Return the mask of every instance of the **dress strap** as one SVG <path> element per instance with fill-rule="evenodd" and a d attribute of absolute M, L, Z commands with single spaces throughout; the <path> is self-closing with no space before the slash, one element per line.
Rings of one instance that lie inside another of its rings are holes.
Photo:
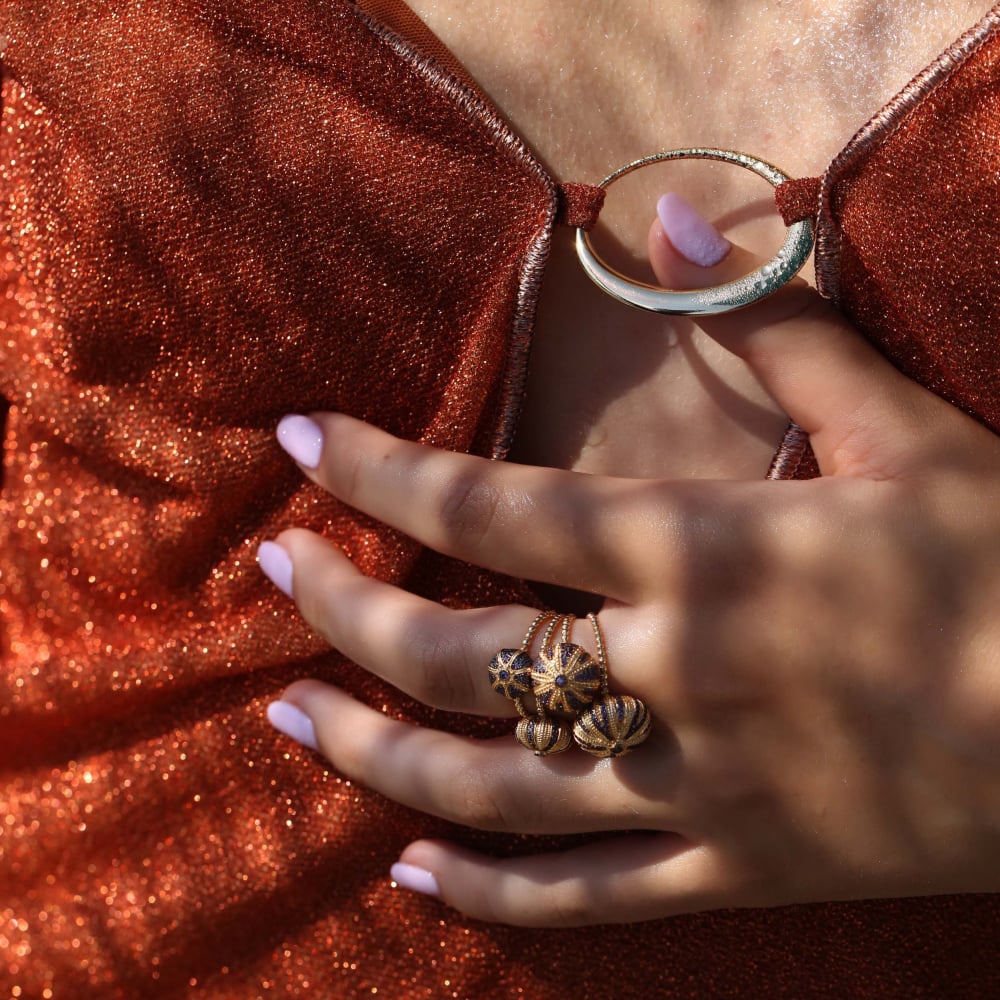
<path fill-rule="evenodd" d="M 793 178 L 777 186 L 774 193 L 776 207 L 786 226 L 809 219 L 815 221 L 819 213 L 819 202 L 823 178 L 819 177 Z"/>
<path fill-rule="evenodd" d="M 482 97 L 486 97 L 485 93 L 461 62 L 416 13 L 402 0 L 355 0 L 356 7 L 363 13 L 409 42 L 423 55 L 432 59 L 445 68 L 465 85 Z"/>

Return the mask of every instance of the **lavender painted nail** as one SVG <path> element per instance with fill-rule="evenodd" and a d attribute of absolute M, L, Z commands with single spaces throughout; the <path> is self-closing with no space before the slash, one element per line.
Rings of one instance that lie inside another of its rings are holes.
<path fill-rule="evenodd" d="M 323 446 L 323 433 L 316 422 L 302 415 L 287 415 L 279 423 L 277 429 L 278 442 L 291 457 L 301 465 L 309 469 L 315 469 L 319 464 Z"/>
<path fill-rule="evenodd" d="M 719 263 L 727 254 L 731 246 L 728 240 L 691 205 L 677 193 L 667 193 L 660 198 L 657 204 L 657 213 L 661 224 L 673 247 L 689 262 L 704 267 L 710 267 Z"/>
<path fill-rule="evenodd" d="M 271 724 L 279 731 L 297 742 L 314 750 L 319 749 L 313 722 L 307 715 L 298 708 L 290 703 L 279 700 L 268 705 L 267 716 Z"/>
<path fill-rule="evenodd" d="M 426 870 L 402 862 L 398 862 L 392 865 L 390 872 L 392 880 L 398 885 L 411 891 L 440 898 L 440 888 L 434 875 Z"/>
<path fill-rule="evenodd" d="M 276 587 L 289 597 L 293 596 L 292 584 L 293 580 L 293 565 L 287 552 L 277 543 L 265 541 L 258 547 L 257 558 L 258 564 L 261 570 Z"/>

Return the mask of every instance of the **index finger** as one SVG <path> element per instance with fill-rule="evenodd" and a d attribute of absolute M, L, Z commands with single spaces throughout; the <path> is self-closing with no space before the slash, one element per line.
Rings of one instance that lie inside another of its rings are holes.
<path fill-rule="evenodd" d="M 883 457 L 891 457 L 894 469 L 899 455 L 921 449 L 941 407 L 938 400 L 904 376 L 859 333 L 858 329 L 798 277 L 772 295 L 739 311 L 696 318 L 697 325 L 720 344 L 743 360 L 788 416 L 808 433 L 824 474 L 864 471 L 872 464 L 881 467 Z M 648 245 L 651 264 L 658 280 L 671 287 L 701 287 L 732 280 L 751 271 L 760 261 L 739 245 L 730 245 L 725 255 L 706 268 L 691 262 L 671 243 L 672 201 L 650 228 Z M 708 221 L 699 218 L 698 232 L 718 235 Z M 695 211 L 690 208 L 683 218 L 694 226 Z"/>

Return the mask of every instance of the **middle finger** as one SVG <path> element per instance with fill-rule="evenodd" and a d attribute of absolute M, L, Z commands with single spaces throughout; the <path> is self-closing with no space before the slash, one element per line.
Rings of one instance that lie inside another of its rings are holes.
<path fill-rule="evenodd" d="M 264 542 L 260 562 L 266 572 L 272 559 L 291 559 L 292 594 L 305 620 L 341 653 L 402 691 L 429 706 L 450 711 L 502 717 L 516 715 L 514 703 L 492 689 L 486 668 L 493 655 L 503 648 L 518 648 L 538 611 L 523 606 L 508 605 L 457 611 L 362 574 L 344 554 L 315 533 L 295 528 L 281 534 L 279 543 Z M 287 587 L 287 574 L 280 584 Z"/>

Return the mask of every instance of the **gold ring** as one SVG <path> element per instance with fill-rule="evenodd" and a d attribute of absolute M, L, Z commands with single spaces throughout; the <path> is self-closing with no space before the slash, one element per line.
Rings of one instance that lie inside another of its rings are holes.
<path fill-rule="evenodd" d="M 532 690 L 541 711 L 575 717 L 593 701 L 601 688 L 602 682 L 601 668 L 584 648 L 570 641 L 570 631 L 574 616 L 566 616 L 563 622 L 562 641 L 554 645 L 543 645 L 531 673 Z"/>
<path fill-rule="evenodd" d="M 515 737 L 520 744 L 530 750 L 537 756 L 543 756 L 564 751 L 572 744 L 572 731 L 569 725 L 548 717 L 544 707 L 537 699 L 537 715 L 532 715 L 523 710 L 522 704 L 518 701 L 518 709 L 522 716 L 515 729 Z M 561 621 L 566 636 L 571 626 L 572 616 L 553 615 L 547 625 L 541 641 L 542 653 L 550 647 L 551 641 Z M 535 633 L 530 629 L 524 644 L 526 652 L 530 653 L 530 645 Z M 535 666 L 533 661 L 529 683 L 533 684 L 533 678 Z"/>
<path fill-rule="evenodd" d="M 519 648 L 505 648 L 498 651 L 491 659 L 487 667 L 492 689 L 509 700 L 514 701 L 519 713 L 525 718 L 528 714 L 522 703 L 523 697 L 531 692 L 531 673 L 533 666 L 533 661 L 530 655 L 530 647 L 537 633 L 545 622 L 558 625 L 559 617 L 551 612 L 539 612 L 529 626 Z"/>
<path fill-rule="evenodd" d="M 610 695 L 608 688 L 608 675 L 607 660 L 603 635 L 596 615 L 590 612 L 587 616 L 594 631 L 602 677 L 602 697 L 580 714 L 573 725 L 573 739 L 580 748 L 597 757 L 618 757 L 629 753 L 645 741 L 651 729 L 651 721 L 647 710 L 640 700 L 628 695 Z"/>

